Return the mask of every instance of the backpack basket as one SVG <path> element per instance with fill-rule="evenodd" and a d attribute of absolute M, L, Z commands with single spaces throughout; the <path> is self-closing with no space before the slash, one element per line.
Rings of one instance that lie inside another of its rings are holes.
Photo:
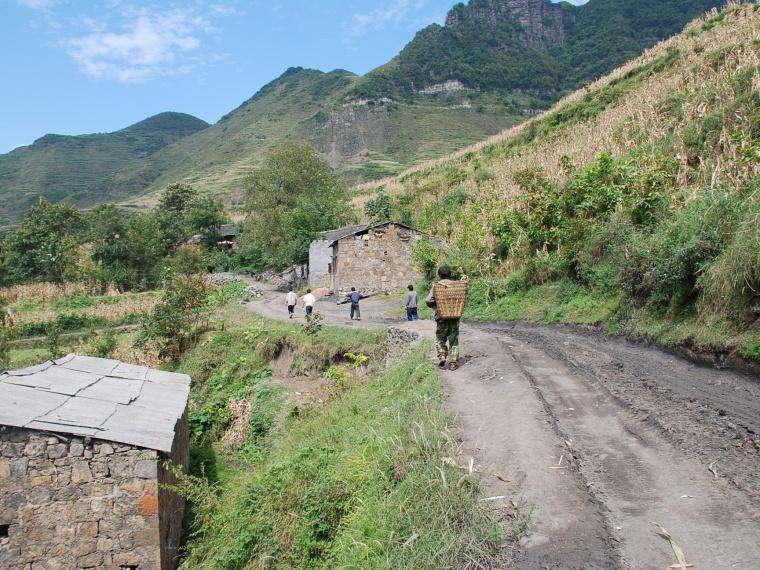
<path fill-rule="evenodd" d="M 441 318 L 446 319 L 457 319 L 462 317 L 466 300 L 468 288 L 468 283 L 465 279 L 461 281 L 448 281 L 444 283 L 440 282 L 434 285 L 434 295 L 436 303 L 436 307 Z"/>

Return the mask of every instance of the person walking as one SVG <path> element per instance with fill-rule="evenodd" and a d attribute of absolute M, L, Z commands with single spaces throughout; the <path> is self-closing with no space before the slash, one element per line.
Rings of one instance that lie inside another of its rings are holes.
<path fill-rule="evenodd" d="M 306 295 L 302 299 L 305 308 L 306 318 L 307 321 L 310 321 L 312 316 L 316 299 L 312 293 L 311 289 L 307 289 Z"/>
<path fill-rule="evenodd" d="M 289 319 L 293 319 L 295 307 L 298 301 L 298 297 L 296 293 L 292 290 L 287 293 L 286 298 L 286 304 L 288 309 Z"/>
<path fill-rule="evenodd" d="M 439 367 L 443 368 L 447 366 L 451 370 L 457 370 L 459 366 L 459 332 L 460 318 L 446 319 L 442 318 L 438 310 L 435 295 L 436 284 L 445 285 L 451 283 L 451 271 L 449 267 L 445 266 L 441 266 L 438 270 L 438 275 L 440 279 L 431 289 L 430 293 L 426 300 L 426 305 L 434 310 L 434 318 L 436 322 L 436 350 L 439 363 Z"/>
<path fill-rule="evenodd" d="M 357 292 L 355 287 L 351 287 L 351 291 L 347 296 L 347 300 L 351 302 L 350 315 L 351 320 L 361 320 L 359 301 L 363 298 L 358 291 Z"/>
<path fill-rule="evenodd" d="M 408 287 L 408 293 L 406 299 L 406 304 L 407 320 L 412 321 L 419 320 L 418 311 L 418 302 L 417 293 L 414 289 L 413 285 L 409 284 Z"/>

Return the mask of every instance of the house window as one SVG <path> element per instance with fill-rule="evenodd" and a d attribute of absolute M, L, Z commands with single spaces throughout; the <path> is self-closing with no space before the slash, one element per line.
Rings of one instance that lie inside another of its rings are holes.
<path fill-rule="evenodd" d="M 333 272 L 333 265 L 330 261 L 330 263 L 328 263 L 328 274 L 332 274 Z"/>

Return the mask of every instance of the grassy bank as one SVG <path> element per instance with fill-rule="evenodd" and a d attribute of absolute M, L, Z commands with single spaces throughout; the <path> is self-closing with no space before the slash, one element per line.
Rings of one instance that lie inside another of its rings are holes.
<path fill-rule="evenodd" d="M 178 368 L 194 376 L 190 415 L 193 444 L 193 474 L 182 487 L 192 502 L 191 534 L 184 568 L 298 567 L 302 568 L 473 567 L 492 556 L 498 535 L 494 524 L 479 505 L 477 480 L 443 461 L 455 455 L 455 446 L 448 434 L 449 420 L 442 411 L 442 387 L 424 346 L 390 371 L 385 371 L 381 333 L 325 327 L 314 333 L 300 327 L 256 319 L 220 331 L 188 355 Z M 320 386 L 304 399 L 311 386 Z"/>
<path fill-rule="evenodd" d="M 593 291 L 570 280 L 555 281 L 517 290 L 510 290 L 509 282 L 495 283 L 474 279 L 465 317 L 477 321 L 525 321 L 550 324 L 554 323 L 598 326 L 611 334 L 624 334 L 630 338 L 654 342 L 666 347 L 684 347 L 708 354 L 729 352 L 749 361 L 760 361 L 760 333 L 752 328 L 742 327 L 727 319 L 715 316 L 708 320 L 693 312 L 672 316 L 632 305 L 621 292 L 605 292 Z"/>

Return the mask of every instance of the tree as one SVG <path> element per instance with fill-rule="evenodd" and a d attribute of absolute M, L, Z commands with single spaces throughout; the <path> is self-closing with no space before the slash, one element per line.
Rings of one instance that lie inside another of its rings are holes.
<path fill-rule="evenodd" d="M 354 218 L 348 202 L 348 192 L 331 167 L 322 159 L 310 144 L 302 142 L 288 144 L 266 155 L 263 165 L 253 172 L 247 180 L 247 217 L 240 241 L 241 256 L 248 259 L 254 266 L 276 268 L 282 268 L 292 263 L 300 263 L 307 259 L 309 245 L 318 232 L 336 228 Z"/>
<path fill-rule="evenodd" d="M 216 245 L 217 239 L 216 229 L 223 224 L 227 223 L 228 219 L 222 201 L 206 195 L 197 197 L 191 205 L 187 216 L 190 229 L 195 233 L 203 234 L 206 245 L 210 247 Z"/>
<path fill-rule="evenodd" d="M 172 247 L 177 245 L 189 237 L 191 233 L 191 227 L 188 219 L 191 208 L 197 197 L 195 189 L 186 182 L 169 184 L 162 193 L 155 211 L 158 220 L 167 246 Z"/>
<path fill-rule="evenodd" d="M 7 240 L 5 257 L 10 280 L 15 282 L 34 280 L 52 281 L 60 284 L 76 270 L 77 248 L 83 236 L 84 222 L 80 212 L 68 204 L 52 204 L 41 198 L 37 203 L 29 209 L 22 224 Z"/>
<path fill-rule="evenodd" d="M 384 190 L 381 190 L 375 197 L 367 202 L 364 209 L 365 214 L 372 222 L 383 222 L 391 219 L 392 211 L 392 202 L 390 198 Z"/>
<path fill-rule="evenodd" d="M 137 213 L 125 216 L 115 205 L 104 205 L 94 209 L 88 216 L 91 221 L 89 238 L 92 245 L 91 256 L 99 269 L 98 279 L 102 282 L 114 282 L 123 288 L 149 288 L 155 285 L 158 279 L 159 264 L 166 254 L 166 246 L 162 232 L 156 215 Z"/>
<path fill-rule="evenodd" d="M 143 317 L 141 330 L 137 340 L 140 345 L 154 345 L 160 359 L 176 361 L 193 343 L 204 327 L 209 311 L 208 301 L 209 287 L 202 276 L 173 275 L 168 278 L 161 300 L 154 308 L 152 313 Z"/>

